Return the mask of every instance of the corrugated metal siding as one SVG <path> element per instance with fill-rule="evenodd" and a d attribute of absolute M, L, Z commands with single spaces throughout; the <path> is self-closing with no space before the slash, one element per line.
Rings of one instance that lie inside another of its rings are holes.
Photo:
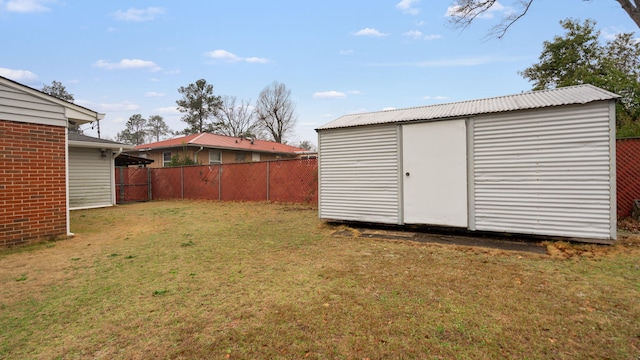
<path fill-rule="evenodd" d="M 114 162 L 111 156 L 101 157 L 100 150 L 93 148 L 81 148 L 71 147 L 69 150 L 69 206 L 71 210 L 81 208 L 109 206 L 113 205 L 112 201 L 112 168 L 110 162 Z"/>
<path fill-rule="evenodd" d="M 324 219 L 386 223 L 395 224 L 400 221 L 399 172 L 399 130 L 396 125 L 390 126 L 364 127 L 334 131 L 319 131 L 319 138 L 319 188 L 319 207 L 320 217 Z"/>
<path fill-rule="evenodd" d="M 490 115 L 475 118 L 473 128 L 474 215 L 475 229 L 480 230 L 586 238 L 607 239 L 611 238 L 611 205 L 613 196 L 610 181 L 610 170 L 611 162 L 609 108 L 607 101 L 587 105 Z"/>
<path fill-rule="evenodd" d="M 431 120 L 462 117 L 474 115 L 533 109 L 548 107 L 587 103 L 618 98 L 618 95 L 592 85 L 581 85 L 538 91 L 529 92 L 505 96 L 435 105 L 367 113 L 359 113 L 346 115 L 320 127 L 320 129 L 327 129 L 389 123 L 398 123 L 416 120 Z"/>

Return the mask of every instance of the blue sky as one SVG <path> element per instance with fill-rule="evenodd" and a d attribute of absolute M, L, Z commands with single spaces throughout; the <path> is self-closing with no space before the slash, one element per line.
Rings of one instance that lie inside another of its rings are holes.
<path fill-rule="evenodd" d="M 3 52 L 0 58 L 0 75 L 38 89 L 59 80 L 75 98 L 76 103 L 106 115 L 101 124 L 102 138 L 114 138 L 132 114 L 161 115 L 173 130 L 185 129 L 175 102 L 181 97 L 177 89 L 203 78 L 213 85 L 215 94 L 235 96 L 240 100 L 255 102 L 260 91 L 274 81 L 282 82 L 291 90 L 298 116 L 295 132 L 287 141 L 294 145 L 305 139 L 317 144 L 316 127 L 349 113 L 418 106 L 512 94 L 528 90 L 532 86 L 517 73 L 538 61 L 543 42 L 564 33 L 558 21 L 568 18 L 595 19 L 604 39 L 620 32 L 638 32 L 636 26 L 615 0 L 536 0 L 527 15 L 514 25 L 502 40 L 486 38 L 487 33 L 513 5 L 514 1 L 504 0 L 492 11 L 464 31 L 450 26 L 447 12 L 453 0 L 411 0 L 235 1 L 0 0 L 0 29 Z M 85 134 L 96 136 L 96 129 L 84 126 Z"/>

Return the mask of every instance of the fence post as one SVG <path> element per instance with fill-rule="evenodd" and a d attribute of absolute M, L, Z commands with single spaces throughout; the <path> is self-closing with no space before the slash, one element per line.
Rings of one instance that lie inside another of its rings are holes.
<path fill-rule="evenodd" d="M 148 168 L 147 166 L 147 178 L 148 184 L 147 182 L 148 188 L 148 200 L 151 201 L 152 199 L 152 183 L 151 168 Z"/>
<path fill-rule="evenodd" d="M 181 199 L 184 199 L 184 166 L 180 166 L 181 174 Z"/>
<path fill-rule="evenodd" d="M 122 167 L 119 168 L 120 181 L 118 185 L 119 189 L 120 197 L 120 203 L 124 203 L 125 199 L 124 188 L 124 168 Z"/>
<path fill-rule="evenodd" d="M 222 199 L 222 169 L 223 165 L 221 164 L 219 164 L 218 185 L 219 199 L 217 200 L 221 201 Z"/>
<path fill-rule="evenodd" d="M 266 201 L 270 201 L 270 161 L 267 161 L 266 164 L 267 164 L 266 175 L 266 188 L 267 186 L 266 193 Z"/>

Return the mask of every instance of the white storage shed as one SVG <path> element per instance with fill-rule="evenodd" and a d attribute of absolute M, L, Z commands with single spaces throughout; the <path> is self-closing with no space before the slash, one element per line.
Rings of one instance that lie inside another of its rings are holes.
<path fill-rule="evenodd" d="M 574 86 L 485 99 L 386 111 L 345 115 L 318 128 L 319 162 L 319 215 L 321 219 L 404 225 L 415 224 L 458 227 L 467 230 L 566 237 L 598 242 L 608 242 L 616 239 L 615 104 L 618 95 L 591 85 Z"/>

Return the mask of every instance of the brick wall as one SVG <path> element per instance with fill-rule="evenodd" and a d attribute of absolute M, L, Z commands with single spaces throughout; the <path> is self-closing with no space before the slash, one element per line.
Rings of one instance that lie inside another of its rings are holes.
<path fill-rule="evenodd" d="M 7 246 L 35 242 L 67 234 L 66 221 L 66 209 L 65 128 L 61 127 L 0 120 L 0 246 Z"/>

